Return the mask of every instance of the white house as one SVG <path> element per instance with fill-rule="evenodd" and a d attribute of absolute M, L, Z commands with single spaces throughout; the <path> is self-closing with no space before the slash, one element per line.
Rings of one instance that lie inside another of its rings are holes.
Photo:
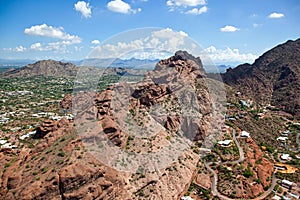
<path fill-rule="evenodd" d="M 242 106 L 246 107 L 250 107 L 250 104 L 247 102 L 243 100 L 241 100 L 239 101 Z"/>
<path fill-rule="evenodd" d="M 2 145 L 6 143 L 8 141 L 6 140 L 0 139 L 0 145 Z"/>
<path fill-rule="evenodd" d="M 180 198 L 182 199 L 180 200 L 194 200 L 189 196 L 184 196 Z"/>
<path fill-rule="evenodd" d="M 15 145 L 10 144 L 12 143 L 6 143 L 0 147 L 3 148 L 7 148 L 11 149 L 15 149 L 18 147 Z"/>
<path fill-rule="evenodd" d="M 222 146 L 229 146 L 232 141 L 233 140 L 224 140 L 222 141 L 218 141 L 218 144 Z"/>
<path fill-rule="evenodd" d="M 271 198 L 274 200 L 281 200 L 281 197 L 277 195 L 276 195 Z"/>
<path fill-rule="evenodd" d="M 250 137 L 250 133 L 246 132 L 247 131 L 242 131 L 240 135 L 242 137 L 249 138 Z"/>
<path fill-rule="evenodd" d="M 287 137 L 283 137 L 281 136 L 276 139 L 282 142 L 284 142 L 289 138 Z"/>
<path fill-rule="evenodd" d="M 283 179 L 281 182 L 282 186 L 286 187 L 287 188 L 291 189 L 293 185 L 293 182 Z"/>
<path fill-rule="evenodd" d="M 299 195 L 297 195 L 293 193 L 289 193 L 289 196 L 293 197 L 291 198 L 299 199 Z"/>
<path fill-rule="evenodd" d="M 0 119 L 0 123 L 4 123 L 9 121 L 9 118 L 3 117 L 5 118 Z"/>
<path fill-rule="evenodd" d="M 289 158 L 289 154 L 283 154 L 279 157 L 283 160 L 288 160 Z"/>
<path fill-rule="evenodd" d="M 287 130 L 282 133 L 284 134 L 289 134 L 290 132 L 290 130 Z"/>
<path fill-rule="evenodd" d="M 28 132 L 28 133 L 21 136 L 20 137 L 21 140 L 23 140 L 30 137 L 30 136 L 35 134 L 37 132 L 35 131 L 30 131 L 32 132 Z"/>

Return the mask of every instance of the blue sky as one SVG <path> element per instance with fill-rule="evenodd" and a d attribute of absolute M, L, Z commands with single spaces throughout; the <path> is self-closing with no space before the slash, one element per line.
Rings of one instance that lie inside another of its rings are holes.
<path fill-rule="evenodd" d="M 69 0 L 45 0 L 41 1 L 31 0 L 0 0 L 0 25 L 1 29 L 0 58 L 13 59 L 22 59 L 26 58 L 33 59 L 79 60 L 87 57 L 97 46 L 110 43 L 108 39 L 115 35 L 128 30 L 147 27 L 162 27 L 158 40 L 169 36 L 167 45 L 176 39 L 175 43 L 180 43 L 180 37 L 190 37 L 200 45 L 204 51 L 211 55 L 212 62 L 225 64 L 251 62 L 265 51 L 290 39 L 296 39 L 300 37 L 299 15 L 300 11 L 300 0 L 246 0 L 242 1 L 232 0 L 121 0 L 106 1 L 102 0 L 77 1 Z M 130 39 L 123 37 L 123 42 L 129 47 Z M 118 51 L 122 46 L 118 45 L 114 50 Z M 157 39 L 152 35 L 153 40 Z M 176 48 L 180 46 L 172 45 Z"/>

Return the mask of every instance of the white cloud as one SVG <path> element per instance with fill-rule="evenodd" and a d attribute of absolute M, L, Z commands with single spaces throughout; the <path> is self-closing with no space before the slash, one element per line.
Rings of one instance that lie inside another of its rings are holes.
<path fill-rule="evenodd" d="M 263 25 L 264 24 L 253 23 L 253 28 L 257 28 Z"/>
<path fill-rule="evenodd" d="M 42 47 L 41 43 L 37 42 L 39 43 L 35 43 L 30 46 L 30 49 L 38 51 L 42 51 L 43 50 Z"/>
<path fill-rule="evenodd" d="M 207 12 L 208 9 L 207 6 L 204 6 L 202 7 L 198 9 L 199 8 L 194 8 L 192 9 L 187 11 L 186 14 L 199 15 L 200 15 Z"/>
<path fill-rule="evenodd" d="M 17 46 L 14 50 L 14 51 L 19 52 L 23 52 L 27 49 L 21 45 L 19 46 Z"/>
<path fill-rule="evenodd" d="M 223 32 L 234 32 L 240 30 L 240 29 L 230 25 L 226 25 L 225 27 L 220 28 L 220 31 Z"/>
<path fill-rule="evenodd" d="M 84 1 L 78 1 L 75 5 L 74 3 L 75 10 L 81 13 L 83 17 L 84 16 L 86 18 L 91 17 L 92 12 L 91 9 L 90 5 Z"/>
<path fill-rule="evenodd" d="M 221 64 L 220 63 L 224 64 L 229 63 L 246 63 L 244 62 L 252 63 L 259 57 L 255 55 L 250 53 L 241 53 L 240 54 L 239 49 L 232 49 L 228 47 L 224 49 L 217 49 L 216 47 L 212 46 L 209 47 L 205 49 L 204 48 L 204 53 L 215 63 Z"/>
<path fill-rule="evenodd" d="M 48 26 L 47 24 L 43 24 L 41 25 L 37 25 L 29 27 L 31 28 L 26 28 L 24 31 L 25 34 L 29 35 L 33 35 L 47 37 L 55 38 L 60 39 L 73 44 L 80 43 L 81 43 L 81 38 L 75 35 L 71 35 L 67 33 L 65 33 L 63 27 L 58 27 Z"/>
<path fill-rule="evenodd" d="M 181 6 L 185 7 L 190 6 L 190 7 L 195 6 L 204 5 L 206 4 L 206 0 L 169 0 L 165 3 L 170 7 L 175 6 Z"/>
<path fill-rule="evenodd" d="M 190 51 L 193 47 L 187 45 L 188 38 L 188 34 L 182 31 L 177 32 L 169 28 L 165 28 L 167 29 L 155 30 L 148 34 L 129 41 L 124 41 L 124 37 L 120 39 L 120 42 L 108 43 L 95 47 L 89 56 L 91 58 L 115 58 L 119 57 L 123 54 L 125 59 L 133 57 L 143 59 L 148 58 L 152 59 L 157 58 L 167 58 L 164 56 L 173 54 L 179 50 L 186 50 Z M 168 53 L 165 52 L 172 52 Z M 154 57 L 159 56 L 161 57 Z"/>
<path fill-rule="evenodd" d="M 130 5 L 127 3 L 121 0 L 113 0 L 107 3 L 107 7 L 110 11 L 124 14 L 131 14 L 129 13 L 136 14 L 137 12 L 141 12 L 141 8 L 136 9 L 132 9 Z"/>
<path fill-rule="evenodd" d="M 1 50 L 10 52 L 12 51 L 17 52 L 23 52 L 27 50 L 27 48 L 22 46 L 23 45 L 20 45 L 14 48 L 4 48 Z"/>
<path fill-rule="evenodd" d="M 96 45 L 101 43 L 100 42 L 99 40 L 94 40 L 92 41 L 91 42 L 91 43 Z"/>
<path fill-rule="evenodd" d="M 268 17 L 269 18 L 280 18 L 284 17 L 284 14 L 283 13 L 279 13 L 273 12 L 275 13 L 271 13 Z"/>

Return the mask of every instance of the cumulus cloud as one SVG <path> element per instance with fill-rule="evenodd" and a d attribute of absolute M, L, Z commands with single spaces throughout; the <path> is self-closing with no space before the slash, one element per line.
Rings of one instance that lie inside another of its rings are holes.
<path fill-rule="evenodd" d="M 166 2 L 169 7 L 176 6 L 182 6 L 186 7 L 188 6 L 192 7 L 195 6 L 204 5 L 206 4 L 206 0 L 169 0 Z"/>
<path fill-rule="evenodd" d="M 42 47 L 41 43 L 37 42 L 39 43 L 35 43 L 30 46 L 30 49 L 38 51 L 42 51 L 43 50 Z"/>
<path fill-rule="evenodd" d="M 14 48 L 4 48 L 1 50 L 10 52 L 12 51 L 15 52 L 23 52 L 27 50 L 27 48 L 22 46 L 23 45 L 20 45 Z"/>
<path fill-rule="evenodd" d="M 277 18 L 281 18 L 285 16 L 283 15 L 285 14 L 281 13 L 273 12 L 275 13 L 271 13 L 268 17 L 269 18 L 273 18 L 273 19 Z"/>
<path fill-rule="evenodd" d="M 19 52 L 23 52 L 27 49 L 21 45 L 19 46 L 17 46 L 14 50 L 14 51 Z"/>
<path fill-rule="evenodd" d="M 225 25 L 227 26 L 220 28 L 220 31 L 223 32 L 234 32 L 240 30 L 239 28 L 229 25 Z"/>
<path fill-rule="evenodd" d="M 124 14 L 131 14 L 129 13 L 136 14 L 137 12 L 141 12 L 141 8 L 136 9 L 132 9 L 130 5 L 127 3 L 121 0 L 113 0 L 107 3 L 107 7 L 110 11 Z"/>
<path fill-rule="evenodd" d="M 208 9 L 207 6 L 204 6 L 200 8 L 194 8 L 190 10 L 187 11 L 186 14 L 199 15 L 200 15 L 207 12 Z"/>
<path fill-rule="evenodd" d="M 91 43 L 96 45 L 101 43 L 100 42 L 99 40 L 94 40 L 92 41 L 91 42 Z"/>
<path fill-rule="evenodd" d="M 40 36 L 54 38 L 60 39 L 73 44 L 80 43 L 81 43 L 81 38 L 75 35 L 71 35 L 65 32 L 64 31 L 63 27 L 58 27 L 48 26 L 47 24 L 43 24 L 41 25 L 35 25 L 25 29 L 24 32 L 25 34 L 30 35 Z"/>
<path fill-rule="evenodd" d="M 257 28 L 263 25 L 263 24 L 254 23 L 252 24 L 253 28 Z"/>
<path fill-rule="evenodd" d="M 223 64 L 230 63 L 246 63 L 244 62 L 252 63 L 259 57 L 255 55 L 250 53 L 240 53 L 239 49 L 232 49 L 228 47 L 224 49 L 218 49 L 214 46 L 207 47 L 209 48 L 204 49 L 204 53 L 206 53 L 209 58 L 215 63 Z"/>
<path fill-rule="evenodd" d="M 147 58 L 152 59 L 163 58 L 167 58 L 164 56 L 173 54 L 180 49 L 185 50 L 189 50 L 193 47 L 187 47 L 188 34 L 183 31 L 178 32 L 173 30 L 169 28 L 165 28 L 167 29 L 155 30 L 153 31 L 143 37 L 139 37 L 135 39 L 129 40 L 131 41 L 126 41 L 126 39 L 121 38 L 119 42 L 109 43 L 103 44 L 94 48 L 92 52 L 89 56 L 91 58 L 117 58 L 121 55 L 125 55 L 126 58 L 130 58 L 133 57 L 143 59 Z M 160 57 L 154 57 L 158 55 Z M 150 52 L 147 50 L 151 50 Z"/>
<path fill-rule="evenodd" d="M 81 13 L 83 17 L 88 18 L 89 16 L 90 18 L 92 13 L 90 5 L 84 1 L 79 1 L 75 4 L 74 5 L 75 10 Z"/>

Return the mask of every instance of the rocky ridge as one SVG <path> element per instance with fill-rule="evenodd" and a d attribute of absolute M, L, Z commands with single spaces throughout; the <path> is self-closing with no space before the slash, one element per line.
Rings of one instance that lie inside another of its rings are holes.
<path fill-rule="evenodd" d="M 59 61 L 49 60 L 41 60 L 43 61 L 38 61 L 33 64 L 30 64 L 21 68 L 7 71 L 8 72 L 4 72 L 4 77 L 21 77 L 40 76 L 50 76 L 63 77 L 76 76 L 78 68 L 74 64 L 70 63 L 64 63 Z"/>
<path fill-rule="evenodd" d="M 61 106 L 67 109 L 71 106 L 71 97 L 76 99 L 72 104 L 85 105 L 84 109 L 79 112 L 75 121 L 75 129 L 73 123 L 64 118 L 58 122 L 46 121 L 37 129 L 36 135 L 28 141 L 36 145 L 31 149 L 20 149 L 17 153 L 10 151 L 4 151 L 0 153 L 1 158 L 0 166 L 4 169 L 1 173 L 1 192 L 3 199 L 42 199 L 46 198 L 59 199 L 178 199 L 185 193 L 196 174 L 199 156 L 189 148 L 185 148 L 179 155 L 174 157 L 167 155 L 163 158 L 172 158 L 169 163 L 163 167 L 144 169 L 139 168 L 133 172 L 116 170 L 105 162 L 105 158 L 99 159 L 88 147 L 95 147 L 95 142 L 101 142 L 104 136 L 116 147 L 123 151 L 139 153 L 158 152 L 166 146 L 170 145 L 181 137 L 186 138 L 190 141 L 200 145 L 202 140 L 209 134 L 212 109 L 210 95 L 206 86 L 205 75 L 200 59 L 193 57 L 186 52 L 179 51 L 173 57 L 159 62 L 153 72 L 148 73 L 143 81 L 129 86 L 125 83 L 112 86 L 99 94 L 82 93 L 84 96 L 66 96 Z M 122 124 L 124 118 L 123 114 L 129 117 L 132 123 L 136 123 L 136 128 L 152 130 L 151 125 L 155 124 L 155 135 L 145 135 L 148 139 L 134 135 L 126 124 Z M 85 123 L 94 123 L 100 128 L 95 131 L 80 133 L 80 125 L 79 121 L 85 128 Z M 196 114 L 192 115 L 189 110 L 193 110 Z M 87 100 L 91 100 L 91 104 L 87 104 Z M 126 96 L 128 90 L 130 95 Z M 86 98 L 87 94 L 91 98 Z"/>
<path fill-rule="evenodd" d="M 296 118 L 300 118 L 300 98 L 299 94 L 300 86 L 300 39 L 293 41 L 290 40 L 273 48 L 262 55 L 252 64 L 246 64 L 240 65 L 233 69 L 228 69 L 226 73 L 222 75 L 224 82 L 239 91 L 245 96 L 255 101 L 258 105 L 262 106 L 270 104 L 280 109 L 293 114 Z"/>

